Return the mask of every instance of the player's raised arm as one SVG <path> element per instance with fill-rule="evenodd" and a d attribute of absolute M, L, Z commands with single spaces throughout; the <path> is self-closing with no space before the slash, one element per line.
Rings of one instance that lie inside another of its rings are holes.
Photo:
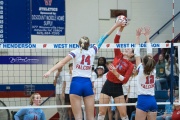
<path fill-rule="evenodd" d="M 98 50 L 100 48 L 109 35 L 117 28 L 121 26 L 125 26 L 125 22 L 124 24 L 123 21 L 117 21 L 110 29 L 107 33 L 100 38 L 97 42 Z"/>
<path fill-rule="evenodd" d="M 146 39 L 147 51 L 147 55 L 151 55 L 152 57 L 152 49 L 149 37 L 150 33 L 150 27 L 146 26 L 145 28 L 144 26 L 144 34 Z"/>
<path fill-rule="evenodd" d="M 49 77 L 50 74 L 56 70 L 63 67 L 66 63 L 70 61 L 72 58 L 71 56 L 67 55 L 64 59 L 60 61 L 47 72 L 42 76 L 46 78 Z"/>
<path fill-rule="evenodd" d="M 140 45 L 139 47 L 140 41 L 140 36 L 142 32 L 143 28 L 138 28 L 136 31 L 136 41 L 135 42 L 136 44 L 134 52 L 136 60 L 136 66 L 137 66 L 141 63 L 140 54 Z"/>

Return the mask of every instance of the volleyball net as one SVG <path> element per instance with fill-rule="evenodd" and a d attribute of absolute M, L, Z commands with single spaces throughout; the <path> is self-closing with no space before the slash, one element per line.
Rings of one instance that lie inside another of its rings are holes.
<path fill-rule="evenodd" d="M 69 105 L 56 105 L 55 91 L 55 87 L 53 83 L 54 78 L 54 74 L 52 74 L 46 79 L 42 77 L 44 73 L 48 71 L 52 67 L 60 60 L 64 58 L 70 51 L 74 49 L 79 48 L 78 44 L 73 43 L 69 43 L 39 44 L 17 43 L 10 43 L 6 44 L 0 44 L 0 100 L 7 106 L 0 106 L 0 111 L 6 109 L 10 111 L 16 111 L 24 107 L 28 107 L 30 100 L 29 98 L 32 93 L 40 93 L 42 97 L 43 105 L 38 107 L 45 109 L 45 114 L 49 114 L 48 109 L 53 109 L 57 112 L 56 108 L 65 108 L 72 107 Z M 102 45 L 102 46 L 95 58 L 94 65 L 96 69 L 98 57 L 105 57 L 107 61 L 113 61 L 114 55 L 114 48 L 123 50 L 126 48 L 134 48 L 136 44 L 132 43 L 125 43 L 117 44 L 111 43 L 107 43 Z M 158 105 L 164 106 L 166 104 L 171 104 L 168 102 L 164 102 L 168 99 L 167 90 L 166 88 L 162 88 L 162 90 L 155 90 L 155 96 L 157 100 Z M 169 49 L 171 48 L 171 43 L 152 43 L 153 50 L 153 54 L 154 58 L 157 62 L 160 50 L 164 48 Z M 136 103 L 117 104 L 113 104 L 95 104 L 96 107 L 103 106 L 135 106 Z M 146 43 L 140 44 L 141 50 L 141 58 L 146 54 Z M 174 42 L 173 46 L 178 48 L 178 55 L 180 52 L 179 48 L 180 44 Z M 68 64 L 63 67 L 63 71 L 69 71 Z M 95 44 L 91 44 L 90 47 L 91 47 Z M 178 70 L 180 67 L 178 64 Z M 179 59 L 177 59 L 179 64 Z M 135 92 L 131 94 L 136 94 Z M 72 61 L 68 62 L 71 63 Z M 176 90 L 179 91 L 179 89 Z"/>

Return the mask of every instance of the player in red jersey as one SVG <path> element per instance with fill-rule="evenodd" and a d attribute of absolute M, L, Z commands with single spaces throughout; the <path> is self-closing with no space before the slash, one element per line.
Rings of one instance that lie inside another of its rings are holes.
<path fill-rule="evenodd" d="M 130 59 L 132 59 L 134 56 L 134 50 L 131 48 L 126 48 L 122 53 L 120 49 L 114 49 L 115 56 L 114 57 L 113 63 L 112 63 L 108 65 L 109 71 L 107 74 L 107 79 L 102 89 L 100 96 L 100 104 L 108 104 L 111 96 L 114 98 L 115 103 L 125 103 L 125 101 L 123 93 L 122 84 L 128 83 L 127 82 L 132 73 L 134 66 L 131 62 Z M 117 106 L 117 108 L 120 114 L 122 120 L 129 120 L 126 111 L 126 106 Z M 101 106 L 100 108 L 99 106 L 99 111 L 98 120 L 104 120 L 105 115 L 107 110 L 107 106 Z M 120 41 L 119 42 L 122 30 L 123 32 L 124 26 L 121 26 L 116 35 L 114 39 L 114 43 L 119 43 Z"/>

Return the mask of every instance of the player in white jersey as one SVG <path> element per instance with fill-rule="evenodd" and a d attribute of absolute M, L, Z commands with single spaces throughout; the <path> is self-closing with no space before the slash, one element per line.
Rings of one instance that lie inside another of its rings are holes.
<path fill-rule="evenodd" d="M 62 60 L 48 71 L 48 72 L 43 75 L 44 77 L 48 77 L 51 73 L 55 71 L 56 69 L 61 68 L 68 62 L 72 59 L 73 59 L 73 65 L 72 80 L 70 88 L 70 99 L 73 113 L 76 120 L 82 120 L 81 103 L 81 97 L 83 97 L 84 104 L 85 106 L 86 116 L 87 120 L 94 120 L 94 95 L 91 80 L 91 67 L 93 64 L 95 56 L 98 50 L 101 46 L 107 37 L 117 28 L 123 25 L 125 25 L 124 24 L 120 22 L 116 22 L 113 26 L 106 34 L 99 39 L 97 45 L 95 45 L 91 48 L 89 48 L 90 42 L 88 38 L 89 37 L 84 37 L 80 38 L 79 43 L 80 48 L 73 50 Z"/>
<path fill-rule="evenodd" d="M 147 116 L 148 120 L 156 120 L 157 112 L 157 104 L 154 96 L 155 84 L 155 71 L 154 69 L 156 64 L 154 59 L 153 58 L 152 53 L 152 49 L 151 44 L 149 39 L 150 29 L 149 27 L 144 27 L 144 29 L 142 28 L 137 29 L 136 32 L 136 45 L 135 50 L 136 64 L 138 72 L 137 78 L 138 96 L 138 98 L 136 110 L 136 115 L 135 120 L 145 120 Z M 140 51 L 139 45 L 140 41 L 140 35 L 143 34 L 144 34 L 146 38 L 147 53 L 148 54 L 144 56 L 141 64 Z"/>

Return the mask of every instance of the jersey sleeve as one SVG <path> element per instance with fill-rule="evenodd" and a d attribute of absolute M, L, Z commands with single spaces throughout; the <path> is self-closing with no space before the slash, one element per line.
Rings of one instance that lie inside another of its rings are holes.
<path fill-rule="evenodd" d="M 134 65 L 130 63 L 129 66 L 129 67 L 124 76 L 124 80 L 122 82 L 123 84 L 127 83 L 131 75 L 134 68 Z"/>
<path fill-rule="evenodd" d="M 68 55 L 72 57 L 73 58 L 75 58 L 77 53 L 77 48 L 76 50 L 72 50 Z"/>
<path fill-rule="evenodd" d="M 97 45 L 94 45 L 90 50 L 93 54 L 97 54 L 98 50 L 98 49 Z"/>
<path fill-rule="evenodd" d="M 21 117 L 24 116 L 27 110 L 28 109 L 21 109 L 14 115 L 14 119 L 17 120 L 21 120 Z"/>
<path fill-rule="evenodd" d="M 123 54 L 122 54 L 120 49 L 119 48 L 115 48 L 114 50 L 115 56 L 120 56 L 121 58 Z M 120 41 L 120 35 L 116 34 L 116 35 L 114 39 L 114 43 L 119 43 Z"/>

